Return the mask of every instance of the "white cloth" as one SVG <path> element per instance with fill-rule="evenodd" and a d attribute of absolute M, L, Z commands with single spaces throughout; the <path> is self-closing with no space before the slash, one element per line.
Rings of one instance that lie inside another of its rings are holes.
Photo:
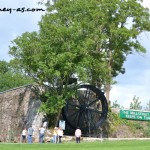
<path fill-rule="evenodd" d="M 62 129 L 58 129 L 57 134 L 58 132 L 58 136 L 63 136 L 63 130 Z"/>
<path fill-rule="evenodd" d="M 47 121 L 46 120 L 43 124 L 43 128 L 44 126 L 46 129 L 47 125 Z"/>
<path fill-rule="evenodd" d="M 76 129 L 75 134 L 76 137 L 80 137 L 81 135 L 81 130 L 80 129 Z"/>
<path fill-rule="evenodd" d="M 45 128 L 43 127 L 42 126 L 39 130 L 40 134 L 44 134 L 45 132 Z"/>
<path fill-rule="evenodd" d="M 27 135 L 27 130 L 24 129 L 22 132 L 22 135 L 25 136 Z"/>

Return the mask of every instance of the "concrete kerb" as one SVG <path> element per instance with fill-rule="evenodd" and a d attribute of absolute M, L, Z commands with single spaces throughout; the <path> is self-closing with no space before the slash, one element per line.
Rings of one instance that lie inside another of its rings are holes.
<path fill-rule="evenodd" d="M 116 141 L 125 140 L 123 141 L 128 140 L 150 140 L 150 138 L 101 138 L 87 137 L 81 137 L 81 141 L 85 141 L 89 142 L 100 141 L 100 142 L 107 141 Z M 63 136 L 63 141 L 74 141 L 75 140 L 75 136 Z"/>

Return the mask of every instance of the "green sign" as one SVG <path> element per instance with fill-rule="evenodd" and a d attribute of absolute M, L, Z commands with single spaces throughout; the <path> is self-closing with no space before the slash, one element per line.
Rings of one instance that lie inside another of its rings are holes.
<path fill-rule="evenodd" d="M 133 120 L 137 120 L 150 121 L 150 112 L 146 111 L 131 110 L 120 110 L 120 118 Z"/>

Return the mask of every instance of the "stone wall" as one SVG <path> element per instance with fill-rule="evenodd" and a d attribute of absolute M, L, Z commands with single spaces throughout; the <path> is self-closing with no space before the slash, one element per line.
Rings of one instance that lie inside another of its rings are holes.
<path fill-rule="evenodd" d="M 38 111 L 39 108 L 41 103 L 40 100 L 38 100 L 33 91 L 31 85 L 26 85 L 28 86 L 24 86 L 0 93 L 0 141 L 5 142 L 14 141 L 18 142 L 20 139 L 20 137 L 22 130 L 24 127 L 28 129 L 31 125 L 32 126 L 35 128 L 35 135 L 33 136 L 37 136 L 38 132 L 38 128 L 41 126 L 43 115 L 40 113 Z"/>

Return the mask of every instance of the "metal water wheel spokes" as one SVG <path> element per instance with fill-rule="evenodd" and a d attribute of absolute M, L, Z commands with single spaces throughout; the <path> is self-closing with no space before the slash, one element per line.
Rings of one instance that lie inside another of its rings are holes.
<path fill-rule="evenodd" d="M 83 132 L 83 133 L 88 134 L 86 133 L 90 134 L 100 126 L 106 118 L 107 116 L 108 107 L 106 99 L 103 93 L 97 88 L 91 85 L 80 85 L 80 86 L 77 91 L 76 98 L 74 98 L 70 100 L 68 100 L 66 105 L 63 109 L 63 116 L 69 126 L 75 129 L 78 127 L 80 127 Z"/>

